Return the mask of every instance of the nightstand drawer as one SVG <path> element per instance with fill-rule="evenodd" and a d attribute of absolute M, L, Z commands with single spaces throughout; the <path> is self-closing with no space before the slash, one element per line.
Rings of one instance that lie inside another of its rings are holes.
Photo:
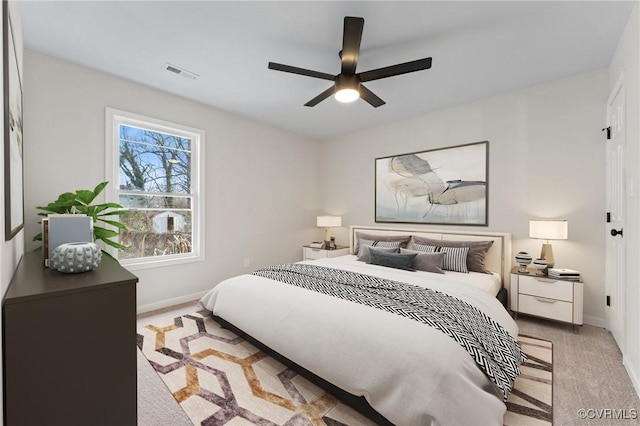
<path fill-rule="evenodd" d="M 566 301 L 567 302 L 573 302 L 573 282 L 567 281 L 555 280 L 547 278 L 527 276 L 519 276 L 519 293 L 546 298 Z"/>
<path fill-rule="evenodd" d="M 304 246 L 303 249 L 303 260 L 314 260 L 327 258 L 331 258 L 350 254 L 349 253 L 349 247 L 339 246 L 335 249 L 330 250 L 322 248 L 315 248 Z"/>
<path fill-rule="evenodd" d="M 519 294 L 519 312 L 521 313 L 528 314 L 570 323 L 573 322 L 573 303 L 548 298 L 528 295 L 524 294 Z"/>
<path fill-rule="evenodd" d="M 328 256 L 329 250 L 319 249 L 307 247 L 305 247 L 304 250 L 304 259 L 307 260 L 315 260 L 325 258 L 329 257 Z"/>

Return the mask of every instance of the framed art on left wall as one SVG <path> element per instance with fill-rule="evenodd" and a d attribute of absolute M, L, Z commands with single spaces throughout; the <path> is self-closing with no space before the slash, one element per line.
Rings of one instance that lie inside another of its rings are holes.
<path fill-rule="evenodd" d="M 16 27 L 16 22 L 12 22 L 8 1 L 3 0 L 2 4 L 3 28 L 3 72 L 4 108 L 4 136 L 5 222 L 5 240 L 10 240 L 24 227 L 23 148 L 23 117 L 22 64 L 22 41 L 20 27 Z"/>

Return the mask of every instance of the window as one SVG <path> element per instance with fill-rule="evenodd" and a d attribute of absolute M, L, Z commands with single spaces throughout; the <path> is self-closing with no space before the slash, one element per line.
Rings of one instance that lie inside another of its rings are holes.
<path fill-rule="evenodd" d="M 128 229 L 119 231 L 119 242 L 128 248 L 124 250 L 112 251 L 124 266 L 170 264 L 204 259 L 204 248 L 201 236 L 204 232 L 202 187 L 204 168 L 200 163 L 204 157 L 204 131 L 108 108 L 106 113 L 107 179 L 110 183 L 110 199 L 124 206 L 125 212 L 119 215 L 119 219 Z"/>

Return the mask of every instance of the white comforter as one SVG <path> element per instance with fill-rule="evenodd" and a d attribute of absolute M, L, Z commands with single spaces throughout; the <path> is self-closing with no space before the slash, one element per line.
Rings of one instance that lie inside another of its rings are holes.
<path fill-rule="evenodd" d="M 440 331 L 408 318 L 268 279 L 251 275 L 242 275 L 224 281 L 215 287 L 200 300 L 201 305 L 286 357 L 337 386 L 355 395 L 364 396 L 372 407 L 396 425 L 501 425 L 506 408 L 492 382 L 487 378 L 464 348 Z M 354 255 L 308 262 L 334 267 L 433 288 L 464 300 L 480 309 L 497 321 L 515 338 L 518 332 L 517 325 L 495 297 L 483 290 L 456 281 L 449 275 L 404 271 L 357 262 Z"/>

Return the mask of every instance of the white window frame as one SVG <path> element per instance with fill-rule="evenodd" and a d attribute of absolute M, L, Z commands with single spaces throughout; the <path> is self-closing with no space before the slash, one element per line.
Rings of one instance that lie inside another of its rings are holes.
<path fill-rule="evenodd" d="M 120 170 L 119 157 L 120 153 L 119 125 L 127 125 L 185 137 L 191 139 L 191 182 L 193 191 L 192 208 L 192 252 L 190 253 L 120 260 L 121 264 L 131 270 L 144 269 L 202 261 L 205 259 L 205 250 L 204 237 L 205 233 L 204 208 L 204 163 L 205 131 L 170 122 L 107 107 L 106 111 L 105 130 L 106 139 L 105 144 L 105 180 L 110 181 L 105 190 L 106 201 L 119 202 L 119 176 Z M 108 246 L 104 249 L 114 257 L 118 258 L 118 250 Z"/>

